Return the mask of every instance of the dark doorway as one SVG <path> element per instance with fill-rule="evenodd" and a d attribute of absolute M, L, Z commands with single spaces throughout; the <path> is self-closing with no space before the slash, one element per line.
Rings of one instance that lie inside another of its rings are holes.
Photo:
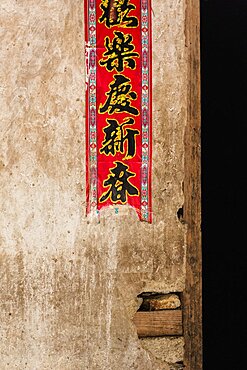
<path fill-rule="evenodd" d="M 247 165 L 246 161 L 247 141 L 247 87 L 246 83 L 247 61 L 247 0 L 201 0 L 201 63 L 202 95 L 202 203 L 203 265 L 203 326 L 204 370 L 229 369 L 233 370 L 242 369 L 247 369 L 247 330 L 246 319 L 247 315 L 245 302 L 247 294 L 247 260 L 246 256 L 247 242 L 247 219 L 246 215 L 247 205 Z"/>

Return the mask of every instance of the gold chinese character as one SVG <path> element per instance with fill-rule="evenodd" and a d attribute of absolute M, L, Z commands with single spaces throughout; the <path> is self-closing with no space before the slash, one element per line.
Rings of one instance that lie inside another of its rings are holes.
<path fill-rule="evenodd" d="M 114 81 L 109 85 L 110 89 L 106 94 L 108 97 L 103 106 L 100 102 L 99 113 L 103 114 L 107 112 L 110 114 L 124 112 L 126 112 L 137 116 L 140 114 L 138 110 L 131 105 L 131 101 L 137 99 L 137 93 L 131 90 L 133 86 L 129 83 L 130 79 L 121 74 L 119 75 L 114 75 Z"/>
<path fill-rule="evenodd" d="M 99 20 L 100 24 L 101 23 L 105 22 L 106 27 L 109 28 L 113 26 L 119 26 L 131 28 L 136 28 L 138 25 L 138 18 L 134 16 L 129 16 L 129 14 L 132 10 L 137 9 L 135 5 L 131 4 L 129 0 L 102 0 L 100 7 L 103 12 Z"/>
<path fill-rule="evenodd" d="M 105 44 L 107 51 L 105 51 L 103 55 L 106 59 L 101 59 L 98 63 L 102 66 L 106 66 L 107 71 L 111 71 L 115 68 L 117 72 L 122 72 L 125 66 L 133 70 L 136 66 L 136 62 L 133 58 L 140 57 L 139 53 L 134 52 L 135 46 L 131 43 L 133 39 L 132 35 L 128 34 L 124 34 L 123 32 L 118 31 L 114 31 L 115 36 L 110 43 L 110 39 L 107 35 L 105 39 Z"/>
<path fill-rule="evenodd" d="M 107 155 L 111 155 L 115 156 L 117 152 L 123 153 L 126 152 L 125 159 L 129 159 L 134 157 L 136 153 L 136 140 L 135 136 L 140 134 L 141 131 L 130 128 L 126 128 L 123 126 L 129 125 L 133 125 L 135 122 L 133 118 L 126 118 L 120 125 L 117 120 L 113 119 L 108 119 L 106 120 L 108 124 L 103 130 L 105 134 L 105 138 L 99 153 L 103 153 Z M 124 145 L 126 142 L 126 151 Z"/>
<path fill-rule="evenodd" d="M 136 176 L 136 174 L 132 172 L 128 171 L 129 168 L 130 167 L 119 161 L 114 162 L 115 167 L 110 169 L 110 173 L 107 178 L 103 183 L 103 187 L 109 187 L 109 189 L 100 196 L 99 202 L 101 203 L 105 202 L 109 198 L 114 203 L 119 201 L 124 205 L 127 201 L 127 196 L 138 196 L 139 192 L 137 188 L 130 183 L 128 179 L 131 177 Z"/>

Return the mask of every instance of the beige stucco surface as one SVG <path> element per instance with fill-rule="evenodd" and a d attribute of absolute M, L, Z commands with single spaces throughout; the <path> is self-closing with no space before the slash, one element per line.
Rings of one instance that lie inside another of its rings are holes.
<path fill-rule="evenodd" d="M 136 296 L 143 291 L 180 292 L 184 289 L 185 269 L 185 226 L 177 219 L 177 211 L 183 204 L 183 138 L 186 121 L 186 62 L 184 28 L 185 0 L 153 0 L 153 224 L 140 222 L 133 209 L 122 207 L 117 215 L 109 208 L 102 211 L 100 221 L 93 215 L 85 217 L 85 90 L 83 0 L 1 0 L 0 5 L 0 144 L 0 205 L 0 369 L 59 370 L 84 370 L 169 369 L 165 362 L 174 359 L 180 362 L 183 351 L 183 340 L 165 339 L 149 342 L 138 339 L 132 318 L 141 303 Z M 162 342 L 164 347 L 157 351 Z"/>

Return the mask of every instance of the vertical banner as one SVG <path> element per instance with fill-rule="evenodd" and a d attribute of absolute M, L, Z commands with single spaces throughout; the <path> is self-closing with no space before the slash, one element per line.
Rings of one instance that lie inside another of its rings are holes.
<path fill-rule="evenodd" d="M 87 88 L 86 93 L 86 138 L 87 176 L 87 214 L 92 211 L 99 212 L 101 208 L 111 205 L 117 206 L 127 204 L 135 208 L 141 221 L 152 222 L 151 197 L 151 167 L 152 141 L 151 120 L 152 116 L 151 93 L 151 0 L 85 0 L 85 7 Z"/>

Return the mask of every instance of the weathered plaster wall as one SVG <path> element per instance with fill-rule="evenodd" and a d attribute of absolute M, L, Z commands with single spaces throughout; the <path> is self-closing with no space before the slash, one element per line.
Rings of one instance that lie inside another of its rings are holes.
<path fill-rule="evenodd" d="M 153 0 L 153 224 L 140 223 L 133 209 L 123 207 L 117 216 L 111 208 L 102 211 L 100 222 L 93 216 L 85 217 L 85 90 L 83 0 L 1 0 L 0 14 L 1 65 L 0 70 L 1 122 L 0 187 L 1 191 L 0 246 L 0 316 L 0 369 L 27 369 L 31 370 L 120 369 L 169 369 L 165 362 L 179 361 L 183 355 L 183 339 L 139 340 L 131 320 L 140 303 L 136 297 L 143 291 L 180 291 L 184 290 L 185 266 L 185 228 L 177 219 L 177 211 L 183 204 L 182 184 L 184 175 L 183 164 L 184 149 L 183 140 L 186 117 L 186 64 L 184 28 L 185 0 Z"/>

